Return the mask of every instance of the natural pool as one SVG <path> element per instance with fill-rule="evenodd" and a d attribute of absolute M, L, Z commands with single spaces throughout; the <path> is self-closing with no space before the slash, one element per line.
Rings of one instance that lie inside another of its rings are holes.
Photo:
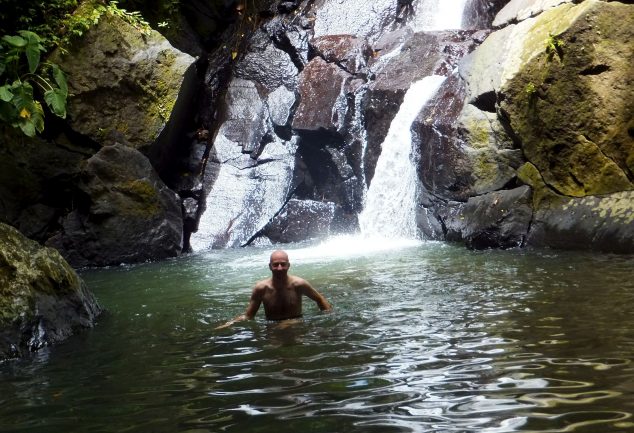
<path fill-rule="evenodd" d="M 0 363 L 0 432 L 320 432 L 600 432 L 634 432 L 634 256 L 529 250 L 470 252 L 461 247 L 435 243 L 425 243 L 381 251 L 382 244 L 362 245 L 348 238 L 327 246 L 290 245 L 291 272 L 306 278 L 334 304 L 334 312 L 324 315 L 306 298 L 303 319 L 295 322 L 265 322 L 262 310 L 256 319 L 217 332 L 213 328 L 244 310 L 254 281 L 268 276 L 267 262 L 270 249 L 252 248 L 199 253 L 166 262 L 88 271 L 82 275 L 107 311 L 96 328 L 25 360 Z"/>

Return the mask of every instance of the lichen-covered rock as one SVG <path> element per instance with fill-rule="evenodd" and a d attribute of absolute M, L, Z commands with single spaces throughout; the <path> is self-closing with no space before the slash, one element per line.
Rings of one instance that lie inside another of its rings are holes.
<path fill-rule="evenodd" d="M 74 130 L 102 144 L 112 144 L 121 136 L 134 147 L 146 152 L 159 135 L 169 119 L 187 68 L 193 63 L 194 58 L 175 49 L 156 31 L 145 34 L 119 17 L 104 13 L 100 18 L 98 24 L 90 28 L 65 54 L 54 53 L 55 60 L 69 76 L 68 122 Z M 87 1 L 76 11 L 78 15 L 90 15 L 93 6 Z"/>
<path fill-rule="evenodd" d="M 34 351 L 42 347 L 62 341 L 80 329 L 93 326 L 101 308 L 82 280 L 56 250 L 44 247 L 26 238 L 13 227 L 0 223 L 0 359 L 15 357 L 29 351 Z"/>
<path fill-rule="evenodd" d="M 517 172 L 519 179 L 532 187 L 534 220 L 525 244 L 565 248 L 592 248 L 609 251 L 633 252 L 632 229 L 613 213 L 595 211 L 601 202 L 603 207 L 634 210 L 629 191 L 634 190 L 634 136 L 632 129 L 634 114 L 634 85 L 631 62 L 634 52 L 631 41 L 634 24 L 634 4 L 586 0 L 579 4 L 563 1 L 511 1 L 498 16 L 499 23 L 519 22 L 492 33 L 459 67 L 467 87 L 467 102 L 488 117 L 497 116 L 490 125 L 498 123 L 504 127 L 500 137 L 507 133 L 513 148 L 521 149 L 522 156 L 513 155 L 505 167 Z M 477 148 L 480 141 L 490 142 L 493 135 L 476 110 L 470 108 L 461 114 L 468 141 Z M 482 168 L 490 167 L 491 180 L 502 174 L 493 166 L 485 163 Z M 479 164 L 468 163 L 474 170 Z"/>
<path fill-rule="evenodd" d="M 561 196 L 546 185 L 538 169 L 532 163 L 527 163 L 518 170 L 518 176 L 534 190 L 532 197 L 534 212 L 531 228 L 526 241 L 526 245 L 567 249 L 591 249 L 601 251 L 620 253 L 633 253 L 634 247 L 634 191 L 625 191 L 599 196 L 588 196 L 579 198 Z"/>
<path fill-rule="evenodd" d="M 547 184 L 561 195 L 580 197 L 634 189 L 634 138 L 632 134 L 634 89 L 631 60 L 634 56 L 634 47 L 631 40 L 634 23 L 634 5 L 588 0 L 575 7 L 562 6 L 543 13 L 534 22 L 525 39 L 535 56 L 526 60 L 520 69 L 504 83 L 501 89 L 504 98 L 500 105 L 508 119 L 513 132 L 521 141 L 525 157 L 537 167 Z"/>
<path fill-rule="evenodd" d="M 594 250 L 618 253 L 632 253 L 634 247 L 634 191 L 624 191 L 601 196 L 590 196 L 579 198 L 560 197 L 556 200 L 547 201 L 535 214 L 527 243 L 534 246 L 570 249 Z"/>
<path fill-rule="evenodd" d="M 75 267 L 116 265 L 177 256 L 181 252 L 183 227 L 182 212 L 178 195 L 165 186 L 152 167 L 148 159 L 138 151 L 120 144 L 104 147 L 83 164 L 82 177 L 79 187 L 83 194 L 74 211 L 64 218 L 62 231 L 46 243 L 61 251 L 65 258 Z"/>

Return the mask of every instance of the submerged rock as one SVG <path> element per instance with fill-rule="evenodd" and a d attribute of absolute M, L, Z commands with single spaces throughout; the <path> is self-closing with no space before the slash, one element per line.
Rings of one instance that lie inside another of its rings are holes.
<path fill-rule="evenodd" d="M 80 278 L 56 250 L 41 246 L 23 236 L 13 227 L 0 223 L 0 360 L 19 356 L 29 351 L 34 351 L 48 345 L 62 341 L 80 329 L 94 326 L 95 320 L 101 311 L 99 304 Z"/>

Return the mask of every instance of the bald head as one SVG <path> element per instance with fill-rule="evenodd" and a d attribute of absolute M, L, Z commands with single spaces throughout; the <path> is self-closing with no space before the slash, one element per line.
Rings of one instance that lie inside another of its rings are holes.
<path fill-rule="evenodd" d="M 281 250 L 277 250 L 272 253 L 270 257 L 269 268 L 272 272 L 275 278 L 281 278 L 285 276 L 289 269 L 290 265 L 288 255 L 285 251 Z"/>
<path fill-rule="evenodd" d="M 281 250 L 277 250 L 273 252 L 272 251 L 270 258 L 270 263 L 272 263 L 275 261 L 284 261 L 288 262 L 289 260 L 288 255 L 285 251 Z"/>

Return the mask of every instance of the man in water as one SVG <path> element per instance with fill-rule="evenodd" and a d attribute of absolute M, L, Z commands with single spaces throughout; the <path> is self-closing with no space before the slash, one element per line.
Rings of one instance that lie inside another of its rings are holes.
<path fill-rule="evenodd" d="M 269 269 L 273 272 L 271 277 L 256 283 L 253 289 L 250 300 L 245 313 L 215 329 L 225 328 L 236 322 L 254 318 L 261 304 L 264 304 L 265 315 L 268 320 L 282 320 L 302 317 L 302 297 L 306 296 L 316 302 L 322 312 L 333 309 L 326 299 L 304 279 L 288 274 L 290 266 L 288 255 L 285 251 L 277 250 L 270 255 Z"/>

